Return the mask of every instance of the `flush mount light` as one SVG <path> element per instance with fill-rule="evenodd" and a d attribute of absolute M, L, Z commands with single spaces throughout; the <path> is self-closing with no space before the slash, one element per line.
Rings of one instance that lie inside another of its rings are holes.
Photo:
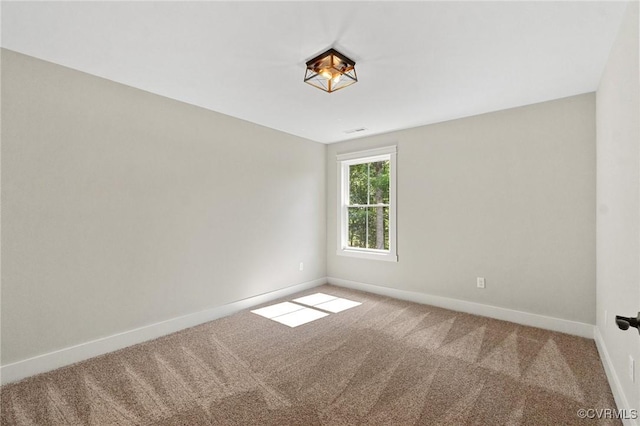
<path fill-rule="evenodd" d="M 309 84 L 322 90 L 330 93 L 340 89 L 344 88 L 357 82 L 357 75 L 355 69 L 355 62 L 332 48 L 323 53 L 306 62 L 306 69 L 304 81 Z"/>

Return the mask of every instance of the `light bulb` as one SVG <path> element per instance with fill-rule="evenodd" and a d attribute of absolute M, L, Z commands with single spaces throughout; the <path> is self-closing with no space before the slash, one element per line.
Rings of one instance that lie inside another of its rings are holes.
<path fill-rule="evenodd" d="M 342 75 L 340 73 L 336 73 L 332 80 L 334 85 L 339 83 L 340 80 Z"/>
<path fill-rule="evenodd" d="M 322 71 L 321 70 L 320 75 L 321 75 L 328 80 L 332 78 L 332 76 L 331 72 L 327 69 L 326 69 Z"/>

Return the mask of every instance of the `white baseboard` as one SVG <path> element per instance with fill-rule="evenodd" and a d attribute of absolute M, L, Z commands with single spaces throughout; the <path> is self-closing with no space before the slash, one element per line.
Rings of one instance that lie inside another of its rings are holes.
<path fill-rule="evenodd" d="M 150 340 L 232 314 L 245 309 L 327 283 L 325 277 L 311 281 L 302 283 L 209 309 L 160 322 L 80 344 L 44 354 L 6 365 L 0 367 L 0 383 L 4 384 L 13 382 L 37 374 L 49 371 L 146 341 Z"/>
<path fill-rule="evenodd" d="M 637 408 L 630 405 L 627 399 L 613 365 L 607 349 L 599 329 L 596 325 L 594 333 L 594 337 L 597 348 L 600 355 L 608 381 L 618 408 L 630 412 L 632 408 Z M 622 419 L 624 426 L 640 426 L 640 422 L 636 419 Z"/>
<path fill-rule="evenodd" d="M 344 287 L 418 303 L 431 305 L 444 308 L 521 324 L 579 336 L 594 339 L 594 325 L 574 321 L 551 317 L 504 308 L 472 302 L 439 296 L 430 295 L 422 293 L 402 290 L 331 277 L 327 277 L 327 283 L 334 285 Z"/>

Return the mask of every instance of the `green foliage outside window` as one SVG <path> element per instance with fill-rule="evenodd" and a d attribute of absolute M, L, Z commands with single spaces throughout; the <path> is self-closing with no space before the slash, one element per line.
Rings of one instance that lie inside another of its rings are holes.
<path fill-rule="evenodd" d="M 351 165 L 349 168 L 349 195 L 348 218 L 348 242 L 350 247 L 385 250 L 389 249 L 389 160 Z"/>

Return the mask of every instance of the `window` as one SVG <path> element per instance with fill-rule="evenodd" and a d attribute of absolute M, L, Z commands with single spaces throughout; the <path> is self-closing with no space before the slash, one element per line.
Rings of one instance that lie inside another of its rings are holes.
<path fill-rule="evenodd" d="M 338 219 L 338 255 L 392 261 L 397 261 L 396 244 L 396 146 L 338 155 Z"/>

